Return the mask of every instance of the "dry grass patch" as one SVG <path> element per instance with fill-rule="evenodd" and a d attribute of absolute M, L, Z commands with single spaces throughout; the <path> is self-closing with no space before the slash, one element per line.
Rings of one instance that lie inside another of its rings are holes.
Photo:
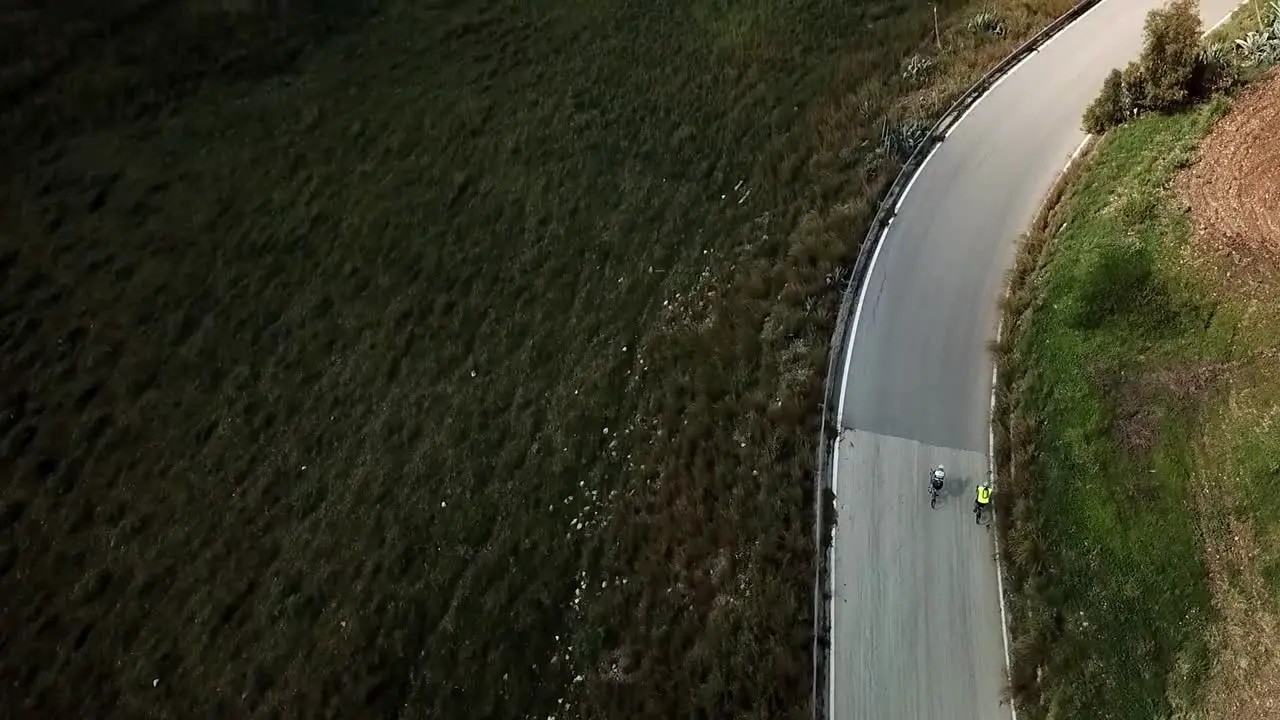
<path fill-rule="evenodd" d="M 1238 507 L 1233 513 L 1225 509 L 1231 506 L 1221 489 L 1229 484 L 1228 478 L 1208 476 L 1200 489 L 1199 500 L 1206 507 L 1205 547 L 1206 567 L 1217 617 L 1210 635 L 1214 656 L 1214 663 L 1201 706 L 1203 717 L 1215 720 L 1268 720 L 1280 714 L 1280 617 L 1273 592 L 1266 585 L 1259 572 L 1264 556 L 1251 522 L 1240 519 Z M 1274 547 L 1278 538 L 1273 538 L 1266 544 Z"/>
<path fill-rule="evenodd" d="M 1275 573 L 1280 561 L 1280 530 L 1273 484 L 1280 475 L 1280 442 L 1274 440 L 1280 419 L 1280 382 L 1275 371 L 1280 355 L 1274 348 L 1241 363 L 1229 377 L 1224 398 L 1206 422 L 1200 472 L 1196 482 L 1206 566 L 1217 615 L 1210 634 L 1215 659 L 1201 708 L 1205 718 L 1255 720 L 1275 717 L 1280 710 L 1280 582 Z M 1268 330 L 1280 338 L 1280 326 L 1273 319 Z M 1272 303 L 1280 309 L 1280 292 L 1274 292 Z"/>

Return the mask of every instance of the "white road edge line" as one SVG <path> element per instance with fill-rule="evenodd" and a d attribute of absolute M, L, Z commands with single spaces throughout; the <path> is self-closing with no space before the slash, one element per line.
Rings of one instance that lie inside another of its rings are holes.
<path fill-rule="evenodd" d="M 853 345 L 870 278 L 893 221 L 891 217 L 877 239 L 877 243 L 862 283 L 854 316 L 851 320 L 850 334 L 842 367 L 843 376 L 837 414 L 837 429 L 836 444 L 832 454 L 831 475 L 832 497 L 838 499 L 838 483 L 840 446 L 844 428 L 843 421 L 845 402 L 848 385 L 848 376 L 847 369 L 851 360 Z M 835 675 L 833 671 L 834 661 L 835 611 L 834 613 L 835 597 L 834 587 L 835 581 L 835 535 L 838 522 L 832 522 L 830 530 L 829 557 L 829 581 L 831 585 L 829 595 L 829 632 L 828 667 L 829 693 L 828 708 L 834 708 L 835 698 Z M 920 168 L 932 157 L 932 151 Z M 828 710 L 829 718 L 832 711 Z"/>
<path fill-rule="evenodd" d="M 1003 567 L 1000 556 L 999 536 L 997 531 L 994 536 L 996 555 L 997 581 L 1001 616 L 1002 634 L 1006 663 L 1006 676 L 1011 672 L 1011 664 L 1009 630 L 1005 595 L 1003 589 Z M 998 366 L 993 362 L 991 387 L 990 414 L 988 426 L 989 446 L 989 472 L 994 482 L 995 475 L 994 458 L 994 429 L 996 398 L 998 378 Z M 1083 152 L 1093 135 L 1086 135 L 1080 144 L 1072 154 L 1060 173 L 1059 178 L 1067 173 Z M 1227 22 L 1249 0 L 1242 0 L 1241 4 L 1204 32 L 1202 36 L 1207 36 Z M 996 338 L 997 345 L 1002 338 L 1003 324 L 1003 316 L 997 325 Z M 1017 719 L 1016 705 L 1010 700 L 1010 712 L 1013 720 Z M 1041 50 L 1059 36 L 1060 32 L 1040 46 Z M 1100 1 L 1099 5 L 1082 15 L 1081 20 L 1102 5 Z M 1020 62 L 1010 73 L 1020 67 Z M 993 90 L 999 83 L 992 85 Z"/>
<path fill-rule="evenodd" d="M 1239 9 L 1249 2 L 1249 0 L 1242 0 L 1241 4 L 1238 6 L 1203 33 L 1205 36 L 1216 30 L 1230 20 Z"/>
<path fill-rule="evenodd" d="M 989 94 L 993 92 L 1004 82 L 1026 63 L 1031 60 L 1040 53 L 1040 47 L 1031 52 L 1014 66 L 1006 73 L 1002 75 L 973 103 L 969 107 L 950 127 L 943 138 L 949 138 L 966 118 L 978 107 L 979 102 Z M 1083 17 L 1089 13 L 1084 14 L 1077 21 L 1084 18 Z"/>
<path fill-rule="evenodd" d="M 1003 589 L 1003 568 L 1000 551 L 998 530 L 993 536 L 996 554 L 997 584 L 1001 622 L 1002 638 L 1006 664 L 1006 677 L 1011 677 L 1011 662 L 1009 628 L 1006 598 Z M 997 386 L 998 380 L 998 365 L 993 362 L 991 377 L 990 412 L 988 426 L 988 469 L 994 487 L 996 475 L 994 461 L 994 428 Z M 1093 136 L 1087 134 L 1080 144 L 1070 156 L 1058 177 L 1062 177 L 1078 159 Z M 1003 316 L 998 323 L 996 333 L 996 343 L 999 343 L 1003 335 Z M 1012 720 L 1017 720 L 1016 705 L 1010 699 L 1010 712 Z"/>
<path fill-rule="evenodd" d="M 858 326 L 864 305 L 869 283 L 881 251 L 885 244 L 885 239 L 893 223 L 891 218 L 878 237 L 874 251 L 862 283 L 854 315 L 851 321 L 850 333 L 842 366 L 842 370 L 847 369 L 850 363 Z M 846 397 L 848 388 L 848 373 L 845 372 L 842 380 L 837 413 L 837 432 L 843 431 L 843 421 Z M 833 476 L 832 486 L 834 494 L 837 486 L 837 479 Z M 919 166 L 923 168 L 932 154 Z M 840 447 L 837 441 L 836 452 Z M 910 190 L 910 183 L 906 190 Z"/>
<path fill-rule="evenodd" d="M 1099 9 L 1105 2 L 1100 2 L 1092 8 L 1091 8 L 1073 22 L 1072 25 L 1084 19 Z M 1062 31 L 1047 39 L 1044 43 L 1039 46 L 1038 51 L 1042 51 L 1056 41 L 1061 36 Z M 1064 31 L 1071 26 L 1069 25 L 1061 29 Z"/>
<path fill-rule="evenodd" d="M 1105 4 L 1100 2 L 1071 23 L 1065 26 L 1039 46 L 1029 53 L 1027 57 L 1022 60 L 995 81 L 988 90 L 974 102 L 949 129 L 945 137 L 949 137 L 966 117 L 976 109 L 977 105 L 988 95 L 993 92 L 1027 62 L 1039 54 L 1068 29 L 1077 23 L 1082 21 Z"/>
<path fill-rule="evenodd" d="M 1006 677 L 1011 681 L 1011 667 L 1010 644 L 1005 596 L 1003 589 L 1003 574 L 998 530 L 994 534 L 995 560 L 997 572 L 997 587 L 1001 619 L 1002 639 L 1006 665 Z M 996 399 L 996 389 L 998 366 L 993 362 L 992 373 L 992 387 L 988 428 L 989 450 L 988 459 L 989 475 L 994 486 L 995 469 L 994 464 L 994 423 Z M 1011 697 L 1009 702 L 1011 720 L 1017 720 L 1016 705 Z M 996 341 L 998 344 L 1002 335 L 1003 316 L 997 326 Z"/>
<path fill-rule="evenodd" d="M 934 156 L 942 146 L 942 142 L 937 142 L 913 174 L 902 194 L 895 205 L 894 212 L 895 217 L 920 174 Z M 893 218 L 892 216 L 886 225 L 886 229 L 892 225 Z M 883 239 L 883 233 L 880 238 Z"/>

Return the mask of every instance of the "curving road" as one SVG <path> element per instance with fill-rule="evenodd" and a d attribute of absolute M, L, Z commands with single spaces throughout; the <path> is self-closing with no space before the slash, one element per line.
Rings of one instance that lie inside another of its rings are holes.
<path fill-rule="evenodd" d="M 1139 53 L 1144 16 L 1164 0 L 1105 0 L 1008 74 L 960 121 L 916 175 L 876 253 L 856 307 L 841 391 L 840 434 L 833 462 L 836 518 L 832 548 L 830 711 L 833 720 L 965 720 L 1010 717 L 1010 708 L 1000 702 L 1006 674 L 993 539 L 970 515 L 974 484 L 986 475 L 992 367 L 986 344 L 994 335 L 1004 271 L 1012 262 L 1015 240 L 1028 225 L 1046 192 L 1084 138 L 1079 119 L 1111 68 L 1125 64 Z M 930 510 L 924 482 L 929 466 L 945 463 L 951 487 L 938 509 Z M 1210 25 L 1231 12 L 1240 0 L 1201 0 L 1202 15 Z"/>

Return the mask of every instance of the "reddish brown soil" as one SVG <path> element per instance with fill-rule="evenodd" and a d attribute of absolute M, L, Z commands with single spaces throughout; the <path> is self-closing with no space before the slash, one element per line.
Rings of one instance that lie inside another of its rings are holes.
<path fill-rule="evenodd" d="M 1199 162 L 1180 176 L 1177 182 L 1178 193 L 1190 206 L 1196 229 L 1196 250 L 1217 258 L 1232 277 L 1257 280 L 1280 272 L 1280 73 L 1273 73 L 1270 77 L 1256 83 L 1239 98 L 1229 113 L 1218 122 L 1202 144 Z"/>
<path fill-rule="evenodd" d="M 1218 289 L 1235 298 L 1249 325 L 1256 318 L 1272 321 L 1280 275 L 1280 72 L 1253 84 L 1201 143 L 1199 161 L 1175 180 L 1177 195 L 1189 205 L 1195 233 L 1186 258 L 1203 270 L 1203 260 L 1232 282 Z M 1220 508 L 1219 523 L 1205 521 L 1206 565 L 1217 616 L 1211 641 L 1216 657 L 1197 716 L 1213 720 L 1271 720 L 1280 717 L 1280 618 L 1259 570 L 1268 549 L 1280 541 L 1274 530 L 1259 536 L 1252 523 L 1244 520 L 1222 488 L 1231 487 L 1231 478 L 1209 476 L 1196 488 L 1204 508 Z M 1178 396 L 1195 395 L 1225 373 L 1239 373 L 1246 363 L 1240 361 L 1154 378 Z M 1247 364 L 1255 369 L 1276 363 L 1276 348 L 1249 357 Z"/>

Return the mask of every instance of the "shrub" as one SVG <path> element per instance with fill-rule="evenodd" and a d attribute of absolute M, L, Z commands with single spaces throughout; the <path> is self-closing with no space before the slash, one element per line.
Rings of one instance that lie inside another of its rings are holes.
<path fill-rule="evenodd" d="M 1146 75 L 1141 65 L 1136 62 L 1128 64 L 1122 73 L 1122 93 L 1127 111 L 1127 117 L 1131 118 L 1150 108 L 1146 94 Z"/>
<path fill-rule="evenodd" d="M 911 83 L 917 83 L 926 79 L 933 70 L 934 64 L 932 60 L 925 56 L 917 55 L 913 55 L 907 62 L 902 72 L 903 79 Z"/>
<path fill-rule="evenodd" d="M 1196 0 L 1173 0 L 1164 7 L 1153 10 L 1148 14 L 1145 26 L 1146 40 L 1138 62 L 1143 74 L 1143 101 L 1153 110 L 1170 110 L 1183 106 L 1193 99 L 1191 91 L 1200 56 L 1202 27 Z"/>
<path fill-rule="evenodd" d="M 1100 134 L 1138 115 L 1149 107 L 1146 101 L 1146 76 L 1140 64 L 1134 62 L 1125 67 L 1123 71 L 1117 69 L 1112 71 L 1105 80 L 1100 94 L 1087 109 L 1084 115 L 1082 125 L 1084 130 L 1092 134 Z"/>
<path fill-rule="evenodd" d="M 985 34 L 1000 37 L 1004 36 L 1006 32 L 1005 24 L 999 16 L 990 11 L 981 11 L 968 22 L 968 29 L 975 34 Z"/>
<path fill-rule="evenodd" d="M 903 161 L 907 159 L 919 144 L 927 139 L 931 126 L 929 122 L 917 119 L 909 119 L 901 123 L 891 126 L 887 121 L 884 125 L 878 150 L 886 157 L 892 157 L 899 161 Z"/>
<path fill-rule="evenodd" d="M 1243 57 L 1242 63 L 1249 67 L 1267 67 L 1274 63 L 1280 55 L 1280 38 L 1273 33 L 1271 28 L 1266 28 L 1261 31 L 1251 31 L 1243 38 L 1236 40 L 1237 47 Z"/>
<path fill-rule="evenodd" d="M 1243 57 L 1243 62 L 1246 66 L 1266 68 L 1280 61 L 1280 0 L 1273 0 L 1268 5 L 1259 31 L 1251 31 L 1245 37 L 1236 41 L 1237 47 Z"/>
<path fill-rule="evenodd" d="M 1231 45 L 1219 43 L 1214 45 L 1202 48 L 1197 61 L 1197 66 L 1192 81 L 1192 92 L 1196 97 L 1203 98 L 1225 91 L 1235 85 L 1239 78 L 1239 69 L 1234 61 Z"/>
<path fill-rule="evenodd" d="M 1228 46 L 1218 45 L 1207 47 L 1202 43 L 1202 28 L 1196 0 L 1172 0 L 1164 7 L 1151 11 L 1146 18 L 1144 47 L 1138 60 L 1121 71 L 1113 71 L 1107 78 L 1099 95 L 1086 111 L 1082 123 L 1085 130 L 1097 135 L 1147 110 L 1173 110 L 1230 88 L 1238 80 L 1238 70 Z"/>
<path fill-rule="evenodd" d="M 1127 117 L 1126 99 L 1121 70 L 1113 69 L 1104 82 L 1102 90 L 1098 96 L 1089 106 L 1083 116 L 1083 130 L 1091 134 L 1101 134 L 1125 121 Z"/>

